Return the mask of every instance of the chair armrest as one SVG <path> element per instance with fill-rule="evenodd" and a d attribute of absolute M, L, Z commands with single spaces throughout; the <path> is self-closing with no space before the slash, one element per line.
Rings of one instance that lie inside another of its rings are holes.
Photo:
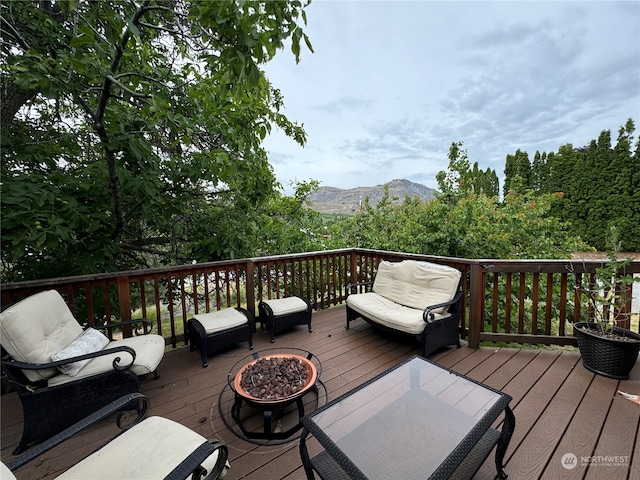
<path fill-rule="evenodd" d="M 153 328 L 153 324 L 149 319 L 144 318 L 120 322 L 113 322 L 106 324 L 102 326 L 96 326 L 93 328 L 101 330 L 106 330 L 114 328 L 118 328 L 125 325 L 134 325 L 142 323 L 142 334 L 147 334 L 151 332 Z M 140 335 L 139 331 L 139 327 L 134 328 L 135 335 Z"/>
<path fill-rule="evenodd" d="M 205 475 L 209 478 L 218 479 L 224 470 L 228 456 L 228 450 L 226 445 L 216 439 L 212 439 L 203 443 L 168 474 L 164 480 L 183 480 L 186 478 L 193 480 L 198 480 Z M 217 449 L 218 455 L 216 463 L 211 472 L 207 472 L 201 465 L 203 461 L 213 454 Z"/>
<path fill-rule="evenodd" d="M 30 448 L 28 451 L 6 463 L 7 466 L 12 472 L 69 438 L 77 433 L 116 412 L 120 412 L 117 417 L 116 422 L 119 429 L 126 430 L 138 423 L 143 419 L 147 412 L 149 404 L 149 400 L 143 395 L 139 393 L 132 393 L 123 396 L 88 416 L 45 441 Z M 125 424 L 122 422 L 124 415 L 123 409 L 129 404 L 133 405 L 128 410 L 137 410 L 137 416 L 133 419 Z"/>
<path fill-rule="evenodd" d="M 435 315 L 432 311 L 446 306 L 454 305 L 457 304 L 460 300 L 462 296 L 463 291 L 458 291 L 458 292 L 453 299 L 447 302 L 429 306 L 424 309 L 423 314 L 423 320 L 428 323 L 432 323 L 435 319 Z"/>
<path fill-rule="evenodd" d="M 114 370 L 126 370 L 132 366 L 136 357 L 136 353 L 134 349 L 128 346 L 121 345 L 99 351 L 81 355 L 58 361 L 46 363 L 36 364 L 29 363 L 13 360 L 13 359 L 1 362 L 7 366 L 27 370 L 38 370 L 56 367 L 82 360 L 90 359 L 115 353 L 121 352 L 125 352 L 131 356 L 131 362 L 127 365 L 120 365 L 121 357 L 119 356 L 115 357 L 113 361 L 113 366 Z"/>
<path fill-rule="evenodd" d="M 370 282 L 351 283 L 347 284 L 345 288 L 346 290 L 346 294 L 347 296 L 352 293 L 354 293 L 353 290 L 355 288 L 365 286 L 363 287 L 371 286 L 375 283 L 372 281 L 368 281 Z"/>

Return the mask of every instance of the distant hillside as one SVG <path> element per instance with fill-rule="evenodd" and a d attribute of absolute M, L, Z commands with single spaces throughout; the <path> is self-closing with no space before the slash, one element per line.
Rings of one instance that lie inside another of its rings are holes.
<path fill-rule="evenodd" d="M 331 213 L 354 214 L 359 210 L 361 204 L 367 196 L 371 205 L 376 205 L 382 197 L 384 193 L 384 184 L 371 187 L 361 187 L 350 189 L 341 189 L 333 187 L 322 187 L 310 197 L 312 205 L 312 209 L 322 213 Z M 390 198 L 398 197 L 397 203 L 402 202 L 407 194 L 412 198 L 417 196 L 423 201 L 429 201 L 435 197 L 435 190 L 434 190 L 423 185 L 406 180 L 395 179 L 388 183 Z"/>

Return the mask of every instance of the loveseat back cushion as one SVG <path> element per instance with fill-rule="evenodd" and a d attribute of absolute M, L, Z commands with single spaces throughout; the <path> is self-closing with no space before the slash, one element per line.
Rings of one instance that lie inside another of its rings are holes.
<path fill-rule="evenodd" d="M 0 313 L 0 337 L 2 345 L 10 356 L 15 360 L 33 364 L 50 363 L 52 355 L 60 351 L 70 344 L 84 331 L 72 314 L 64 300 L 55 289 L 38 293 L 24 299 Z M 56 368 L 37 370 L 24 370 L 25 376 L 32 381 L 37 381 L 47 379 L 59 373 Z"/>
<path fill-rule="evenodd" d="M 426 262 L 411 260 L 406 260 L 399 262 L 381 261 L 378 267 L 373 287 L 374 292 L 392 301 L 408 307 L 424 310 L 426 307 L 450 301 L 456 294 L 460 280 L 461 272 L 454 268 L 442 265 Z M 448 307 L 442 307 L 433 311 L 442 314 L 447 313 Z"/>

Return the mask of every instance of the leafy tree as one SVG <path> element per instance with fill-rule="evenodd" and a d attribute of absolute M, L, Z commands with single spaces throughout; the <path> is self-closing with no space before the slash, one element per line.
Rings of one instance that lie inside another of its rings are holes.
<path fill-rule="evenodd" d="M 293 196 L 284 196 L 277 192 L 265 204 L 264 209 L 257 218 L 259 222 L 257 231 L 256 244 L 252 254 L 258 256 L 324 250 L 326 246 L 322 217 L 320 213 L 311 209 L 309 196 L 319 188 L 318 181 L 296 182 Z"/>
<path fill-rule="evenodd" d="M 448 155 L 449 163 L 446 171 L 441 171 L 437 173 L 436 178 L 439 189 L 438 197 L 446 203 L 455 203 L 458 199 L 467 195 L 473 191 L 472 173 L 470 167 L 467 150 L 462 148 L 464 143 L 460 141 L 451 143 Z"/>
<path fill-rule="evenodd" d="M 232 257 L 255 246 L 252 213 L 271 201 L 277 184 L 261 143 L 274 125 L 302 145 L 306 139 L 303 128 L 287 119 L 280 111 L 284 103 L 279 91 L 270 84 L 260 67 L 288 42 L 298 61 L 302 42 L 312 47 L 302 29 L 307 17 L 301 1 L 267 1 L 144 0 L 140 2 L 50 1 L 17 0 L 0 4 L 2 31 L 1 147 L 2 151 L 2 272 L 4 280 L 28 279 Z"/>
<path fill-rule="evenodd" d="M 388 190 L 381 201 L 373 208 L 366 198 L 362 210 L 351 218 L 339 224 L 339 230 L 333 230 L 334 247 L 356 247 L 470 258 L 565 258 L 575 250 L 589 248 L 580 239 L 567 234 L 567 226 L 550 214 L 551 209 L 561 196 L 557 194 L 539 195 L 531 191 L 520 193 L 511 189 L 502 203 L 496 194 L 474 193 L 474 186 L 481 176 L 477 167 L 470 169 L 466 152 L 460 148 L 462 143 L 453 143 L 449 153 L 449 170 L 440 172 L 437 176 L 442 193 L 435 200 L 425 203 L 407 197 L 400 205 L 393 205 L 388 196 Z"/>

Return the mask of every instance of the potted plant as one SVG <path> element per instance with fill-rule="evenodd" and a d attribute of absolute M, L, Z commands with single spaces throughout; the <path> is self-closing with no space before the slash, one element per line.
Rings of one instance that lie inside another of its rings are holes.
<path fill-rule="evenodd" d="M 594 275 L 587 274 L 575 275 L 576 298 L 580 300 L 582 321 L 573 325 L 584 367 L 597 374 L 616 379 L 627 379 L 636 362 L 640 348 L 640 335 L 626 328 L 630 323 L 631 314 L 628 307 L 633 283 L 640 281 L 640 277 L 636 277 L 626 271 L 626 267 L 630 265 L 632 259 L 619 260 L 620 246 L 617 229 L 612 227 L 607 261 L 600 267 L 596 267 Z"/>

